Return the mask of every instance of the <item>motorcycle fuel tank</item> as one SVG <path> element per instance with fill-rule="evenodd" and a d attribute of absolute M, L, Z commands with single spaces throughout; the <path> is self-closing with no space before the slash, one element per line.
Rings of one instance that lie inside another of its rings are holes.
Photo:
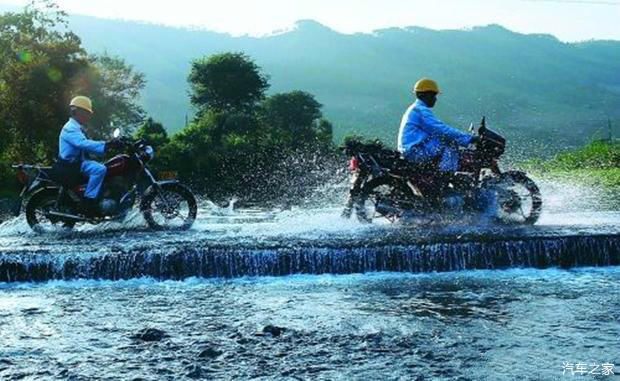
<path fill-rule="evenodd" d="M 105 164 L 107 168 L 107 177 L 117 176 L 121 176 L 125 174 L 129 170 L 130 166 L 130 157 L 124 154 L 122 155 L 118 155 L 108 160 Z"/>

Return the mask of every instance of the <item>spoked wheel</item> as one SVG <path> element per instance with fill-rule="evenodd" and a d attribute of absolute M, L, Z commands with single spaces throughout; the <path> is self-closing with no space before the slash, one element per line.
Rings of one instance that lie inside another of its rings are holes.
<path fill-rule="evenodd" d="M 491 180 L 489 189 L 496 193 L 496 200 L 498 208 L 497 215 L 500 221 L 509 224 L 535 224 L 539 218 L 542 211 L 542 197 L 539 189 L 535 182 L 521 172 L 512 171 L 504 173 L 498 178 Z"/>
<path fill-rule="evenodd" d="M 392 223 L 397 221 L 404 216 L 407 211 L 415 211 L 421 208 L 419 197 L 414 195 L 412 191 L 408 189 L 396 180 L 388 177 L 381 177 L 372 180 L 364 185 L 359 199 L 355 207 L 357 217 L 362 222 L 371 223 L 376 220 L 384 219 Z"/>
<path fill-rule="evenodd" d="M 58 190 L 49 189 L 38 192 L 31 197 L 26 206 L 26 218 L 29 225 L 35 232 L 40 233 L 59 232 L 59 228 L 72 229 L 75 225 L 75 221 L 69 221 L 58 217 L 50 216 L 49 213 L 55 209 L 56 202 L 58 195 Z"/>
<path fill-rule="evenodd" d="M 191 191 L 182 185 L 176 183 L 160 184 L 159 191 L 155 189 L 144 197 L 141 204 L 141 209 L 147 222 L 151 228 L 159 230 L 188 230 L 193 224 L 197 215 L 197 203 L 195 198 Z"/>

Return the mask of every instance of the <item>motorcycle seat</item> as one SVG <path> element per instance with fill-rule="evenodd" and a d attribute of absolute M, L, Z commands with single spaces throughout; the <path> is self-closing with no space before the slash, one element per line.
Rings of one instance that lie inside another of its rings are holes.
<path fill-rule="evenodd" d="M 80 171 L 79 166 L 73 167 L 69 167 L 61 165 L 55 165 L 40 171 L 44 173 L 48 179 L 66 188 L 73 188 L 84 183 L 88 182 L 88 178 L 83 175 Z"/>
<path fill-rule="evenodd" d="M 414 163 L 408 160 L 401 156 L 396 164 L 393 169 L 395 173 L 403 176 L 420 175 L 432 175 L 437 172 L 437 168 L 435 163 Z"/>

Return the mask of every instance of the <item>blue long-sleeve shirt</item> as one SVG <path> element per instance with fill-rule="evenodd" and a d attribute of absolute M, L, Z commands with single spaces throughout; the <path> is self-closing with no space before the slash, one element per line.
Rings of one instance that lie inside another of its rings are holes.
<path fill-rule="evenodd" d="M 59 139 L 59 157 L 70 162 L 83 161 L 87 159 L 86 154 L 91 153 L 99 155 L 103 155 L 105 151 L 105 142 L 89 140 L 83 131 L 79 122 L 72 118 L 70 118 L 68 122 L 63 126 Z"/>
<path fill-rule="evenodd" d="M 400 127 L 398 138 L 398 151 L 405 153 L 414 147 L 422 144 L 435 146 L 445 144 L 445 141 L 452 141 L 462 146 L 466 146 L 470 144 L 472 139 L 471 135 L 464 133 L 444 123 L 436 118 L 430 109 L 422 100 L 418 99 L 407 110 L 403 116 Z"/>

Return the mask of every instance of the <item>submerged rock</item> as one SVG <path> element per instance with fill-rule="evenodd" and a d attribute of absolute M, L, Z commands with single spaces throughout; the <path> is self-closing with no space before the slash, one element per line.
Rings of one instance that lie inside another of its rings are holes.
<path fill-rule="evenodd" d="M 268 325 L 263 328 L 262 333 L 265 334 L 270 334 L 274 337 L 278 337 L 279 336 L 284 332 L 285 332 L 287 328 L 270 325 Z"/>
<path fill-rule="evenodd" d="M 186 368 L 187 373 L 186 374 L 187 378 L 198 379 L 204 379 L 206 378 L 205 374 L 210 373 L 211 373 L 211 369 L 205 369 L 195 364 L 192 364 Z"/>
<path fill-rule="evenodd" d="M 206 359 L 207 358 L 213 359 L 221 355 L 223 352 L 219 350 L 215 349 L 211 347 L 207 347 L 202 350 L 198 356 L 200 358 Z"/>
<path fill-rule="evenodd" d="M 149 342 L 160 341 L 165 338 L 170 337 L 163 331 L 158 329 L 152 328 L 147 328 L 142 330 L 136 334 L 130 337 L 135 340 L 139 340 Z"/>

